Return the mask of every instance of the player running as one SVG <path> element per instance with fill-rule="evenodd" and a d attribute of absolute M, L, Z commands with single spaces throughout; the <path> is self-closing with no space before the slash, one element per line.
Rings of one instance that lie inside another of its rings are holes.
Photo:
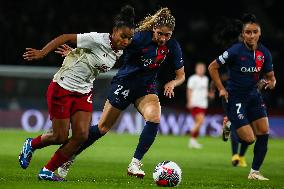
<path fill-rule="evenodd" d="M 247 14 L 242 18 L 243 24 L 241 36 L 242 36 L 243 42 L 238 42 L 233 45 L 209 65 L 209 72 L 219 92 L 220 97 L 224 98 L 226 102 L 225 107 L 226 114 L 236 130 L 241 142 L 251 144 L 256 140 L 254 147 L 254 156 L 251 169 L 247 179 L 260 180 L 270 180 L 261 174 L 259 170 L 262 164 L 266 154 L 269 134 L 269 128 L 266 108 L 261 95 L 258 91 L 256 84 L 259 80 L 260 73 L 264 73 L 264 79 L 267 81 L 265 89 L 272 89 L 275 87 L 276 81 L 274 74 L 271 54 L 267 48 L 258 41 L 261 34 L 261 28 L 254 15 Z M 220 78 L 218 70 L 223 64 L 228 66 L 229 76 L 227 84 L 227 89 L 225 89 Z"/>
<path fill-rule="evenodd" d="M 34 138 L 30 138 L 26 139 L 19 157 L 20 166 L 25 169 L 29 166 L 33 153 L 37 150 L 50 145 L 63 144 L 55 153 L 47 164 L 39 172 L 38 177 L 40 180 L 63 181 L 64 179 L 54 174 L 55 170 L 69 160 L 72 156 L 88 138 L 90 124 L 92 113 L 92 94 L 93 82 L 98 75 L 102 72 L 106 72 L 112 68 L 119 57 L 123 54 L 123 50 L 131 43 L 134 33 L 135 24 L 134 23 L 134 10 L 131 6 L 126 6 L 121 9 L 120 13 L 115 19 L 112 34 L 106 33 L 99 33 L 95 32 L 82 34 L 65 34 L 58 37 L 51 41 L 41 50 L 27 48 L 23 56 L 25 60 L 31 61 L 43 58 L 50 52 L 67 42 L 76 43 L 78 48 L 73 49 L 66 57 L 61 67 L 54 77 L 47 90 L 47 98 L 48 108 L 52 125 L 53 132 L 46 133 Z M 70 123 L 72 128 L 72 136 L 68 141 Z"/>

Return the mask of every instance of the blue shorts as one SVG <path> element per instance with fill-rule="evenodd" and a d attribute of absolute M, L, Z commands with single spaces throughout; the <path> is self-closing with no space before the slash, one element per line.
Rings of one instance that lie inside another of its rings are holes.
<path fill-rule="evenodd" d="M 263 117 L 267 117 L 267 113 L 265 104 L 261 95 L 262 94 L 256 93 L 258 94 L 249 95 L 245 98 L 243 97 L 241 98 L 233 96 L 229 96 L 228 103 L 223 103 L 226 115 L 227 115 L 233 126 L 237 129 L 245 125 L 247 125 L 254 121 Z"/>
<path fill-rule="evenodd" d="M 108 95 L 108 99 L 111 105 L 118 109 L 123 110 L 127 108 L 131 103 L 135 103 L 135 101 L 139 98 L 148 94 L 158 94 L 157 90 L 156 83 L 152 81 L 150 82 L 146 82 L 140 79 L 132 79 L 126 80 L 120 79 L 113 79 L 111 83 L 111 89 Z"/>

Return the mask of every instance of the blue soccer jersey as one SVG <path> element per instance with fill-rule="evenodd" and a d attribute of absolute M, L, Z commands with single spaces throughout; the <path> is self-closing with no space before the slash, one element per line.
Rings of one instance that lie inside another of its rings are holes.
<path fill-rule="evenodd" d="M 259 80 L 259 76 L 261 72 L 265 73 L 269 72 L 273 70 L 272 59 L 271 53 L 269 51 L 266 47 L 259 43 L 257 49 L 253 51 L 248 49 L 243 42 L 240 42 L 235 44 L 228 49 L 221 55 L 216 59 L 217 63 L 221 65 L 228 65 L 228 74 L 229 78 L 227 82 L 227 90 L 230 95 L 239 96 L 239 97 L 254 93 L 256 93 L 256 84 Z"/>
<path fill-rule="evenodd" d="M 179 44 L 175 39 L 171 39 L 163 46 L 159 46 L 154 42 L 152 40 L 152 31 L 143 31 L 141 32 L 136 32 L 132 42 L 126 49 L 123 56 L 121 57 L 120 61 L 123 65 L 119 70 L 115 78 L 125 78 L 142 77 L 146 80 L 155 80 L 159 69 L 160 65 L 166 61 L 167 62 L 173 63 L 176 70 L 180 69 L 183 65 L 182 51 Z"/>
<path fill-rule="evenodd" d="M 182 53 L 180 46 L 176 40 L 171 39 L 163 46 L 158 46 L 152 39 L 152 32 L 148 31 L 144 31 L 135 33 L 132 43 L 128 46 L 123 55 L 120 59 L 120 63 L 123 64 L 116 75 L 113 79 L 111 85 L 111 89 L 109 93 L 108 98 L 109 102 L 115 107 L 121 110 L 123 110 L 128 107 L 128 105 L 135 102 L 139 98 L 148 94 L 158 94 L 157 90 L 156 81 L 157 73 L 162 63 L 166 62 L 173 63 L 176 70 L 180 69 L 183 65 Z"/>

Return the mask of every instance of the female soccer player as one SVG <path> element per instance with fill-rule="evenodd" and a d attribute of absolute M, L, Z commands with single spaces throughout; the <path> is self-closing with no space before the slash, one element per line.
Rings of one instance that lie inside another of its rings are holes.
<path fill-rule="evenodd" d="M 259 80 L 260 73 L 264 73 L 264 77 L 267 82 L 265 88 L 273 89 L 275 87 L 276 81 L 274 74 L 271 55 L 268 49 L 259 42 L 261 31 L 260 25 L 256 20 L 256 16 L 247 13 L 242 19 L 243 23 L 241 37 L 242 35 L 243 42 L 238 42 L 233 45 L 209 65 L 209 72 L 219 92 L 219 96 L 225 99 L 226 103 L 226 114 L 236 130 L 241 142 L 252 144 L 255 140 L 256 135 L 256 142 L 254 146 L 254 156 L 251 169 L 247 179 L 260 180 L 269 180 L 260 174 L 259 170 L 266 155 L 269 132 L 269 128 L 266 108 L 261 95 L 258 91 L 256 85 Z M 218 70 L 223 65 L 228 65 L 229 77 L 227 84 L 227 89 L 225 89 L 221 81 Z"/>
<path fill-rule="evenodd" d="M 27 138 L 19 157 L 20 166 L 24 169 L 28 167 L 34 151 L 50 145 L 66 143 L 58 149 L 50 160 L 40 171 L 38 177 L 41 180 L 62 181 L 64 179 L 55 175 L 54 171 L 72 157 L 72 156 L 87 139 L 92 115 L 92 92 L 93 82 L 97 75 L 102 72 L 106 72 L 113 67 L 118 58 L 121 56 L 125 47 L 129 45 L 133 37 L 135 28 L 134 19 L 134 9 L 128 5 L 122 8 L 120 13 L 115 19 L 113 30 L 112 34 L 104 33 L 66 34 L 59 36 L 47 44 L 43 49 L 39 50 L 27 48 L 23 56 L 25 60 L 31 61 L 40 59 L 46 56 L 47 54 L 66 42 L 71 42 L 77 44 L 77 47 L 68 54 L 64 60 L 62 66 L 54 76 L 53 80 L 50 84 L 47 91 L 47 98 L 48 108 L 52 125 L 53 132 L 46 133 L 34 138 Z M 72 127 L 72 135 L 69 141 L 68 138 L 70 123 Z"/>
<path fill-rule="evenodd" d="M 194 120 L 194 126 L 191 130 L 190 135 L 191 136 L 189 140 L 188 147 L 198 149 L 202 148 L 202 144 L 198 143 L 197 139 L 201 125 L 203 124 L 207 108 L 208 108 L 208 97 L 213 98 L 214 96 L 214 92 L 212 91 L 208 91 L 209 89 L 209 82 L 208 78 L 205 74 L 206 70 L 206 65 L 202 62 L 198 62 L 195 67 L 195 74 L 189 77 L 187 84 L 187 107 L 191 112 L 192 116 Z"/>
<path fill-rule="evenodd" d="M 175 25 L 175 19 L 171 14 L 169 8 L 162 8 L 153 15 L 146 17 L 139 25 L 135 34 L 132 42 L 126 49 L 122 58 L 123 65 L 119 70 L 117 74 L 112 81 L 111 88 L 100 119 L 98 124 L 90 128 L 88 140 L 76 154 L 78 154 L 108 132 L 112 127 L 118 118 L 122 111 L 128 107 L 132 103 L 141 114 L 145 120 L 146 124 L 141 134 L 133 157 L 126 172 L 130 175 L 143 178 L 145 173 L 141 168 L 142 165 L 141 160 L 145 154 L 149 149 L 154 141 L 157 134 L 161 113 L 161 107 L 157 93 L 156 78 L 160 66 L 166 58 L 170 63 L 174 64 L 176 77 L 164 85 L 164 95 L 170 98 L 174 97 L 174 88 L 184 82 L 185 76 L 183 64 L 182 54 L 179 43 L 175 40 L 171 38 Z M 62 176 L 66 176 L 72 161 L 72 159 L 59 169 Z"/>

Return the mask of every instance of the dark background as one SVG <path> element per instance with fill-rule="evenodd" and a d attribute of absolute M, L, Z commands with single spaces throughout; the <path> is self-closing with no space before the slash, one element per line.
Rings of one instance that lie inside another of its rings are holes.
<path fill-rule="evenodd" d="M 279 112 L 283 112 L 284 104 L 284 93 L 283 80 L 281 74 L 284 69 L 284 64 L 282 61 L 284 36 L 283 21 L 283 9 L 281 1 L 273 0 L 265 0 L 211 1 L 207 0 L 185 1 L 172 0 L 162 1 L 155 0 L 127 1 L 112 0 L 96 1 L 98 0 L 88 1 L 84 0 L 78 1 L 70 1 L 66 0 L 54 1 L 43 0 L 31 1 L 15 1 L 11 0 L 1 2 L 0 9 L 0 40 L 1 44 L 0 49 L 0 65 L 14 65 L 37 66 L 55 66 L 59 67 L 62 61 L 61 57 L 52 53 L 42 60 L 38 62 L 28 63 L 22 59 L 22 55 L 26 47 L 41 48 L 52 39 L 59 35 L 66 33 L 105 32 L 110 32 L 112 27 L 112 19 L 119 11 L 121 7 L 126 4 L 130 4 L 135 8 L 136 14 L 136 22 L 141 21 L 148 13 L 152 14 L 161 7 L 169 7 L 176 19 L 176 26 L 173 37 L 178 40 L 182 48 L 185 62 L 186 80 L 194 71 L 194 66 L 197 61 L 204 61 L 207 65 L 220 54 L 224 51 L 216 42 L 215 37 L 216 32 L 215 27 L 223 17 L 234 18 L 240 18 L 242 14 L 247 12 L 254 13 L 260 22 L 262 30 L 261 42 L 272 52 L 275 73 L 277 80 L 277 88 L 273 91 L 264 92 L 264 96 L 269 107 L 274 110 Z M 162 105 L 172 106 L 177 108 L 184 109 L 186 101 L 186 82 L 181 86 L 176 89 L 176 99 L 167 99 L 160 95 Z M 161 85 L 170 79 L 174 76 L 169 67 L 165 64 L 160 71 L 159 78 Z M 212 107 L 221 107 L 218 98 L 211 103 Z M 5 83 L 5 78 L 1 78 L 2 84 Z"/>

